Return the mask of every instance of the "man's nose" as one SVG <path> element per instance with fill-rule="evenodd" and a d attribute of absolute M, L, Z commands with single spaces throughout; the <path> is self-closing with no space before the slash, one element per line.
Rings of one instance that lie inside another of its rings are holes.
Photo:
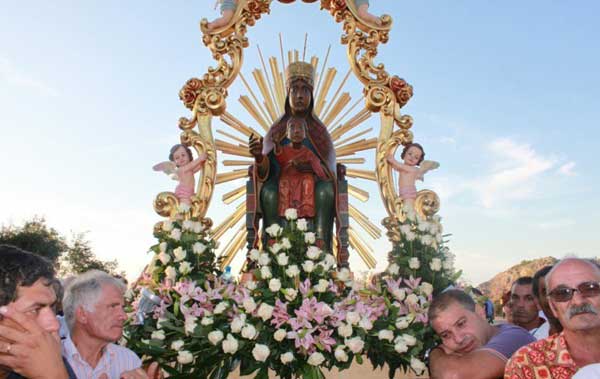
<path fill-rule="evenodd" d="M 56 332 L 60 329 L 60 325 L 58 320 L 53 310 L 49 308 L 41 309 L 38 319 L 38 323 L 42 329 L 48 332 L 52 333 Z"/>

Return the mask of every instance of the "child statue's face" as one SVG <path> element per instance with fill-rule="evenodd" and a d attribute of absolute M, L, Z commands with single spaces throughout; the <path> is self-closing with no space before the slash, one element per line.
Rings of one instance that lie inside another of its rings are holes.
<path fill-rule="evenodd" d="M 174 152 L 173 157 L 173 162 L 177 165 L 175 166 L 180 167 L 190 162 L 190 160 L 187 152 L 184 147 L 180 147 Z"/>
<path fill-rule="evenodd" d="M 422 156 L 422 150 L 415 146 L 411 146 L 406 152 L 404 156 L 404 160 L 405 164 L 412 166 L 416 166 L 419 162 Z"/>
<path fill-rule="evenodd" d="M 288 137 L 292 143 L 300 143 L 304 140 L 305 136 L 305 132 L 302 121 L 293 120 L 289 122 L 288 129 Z"/>

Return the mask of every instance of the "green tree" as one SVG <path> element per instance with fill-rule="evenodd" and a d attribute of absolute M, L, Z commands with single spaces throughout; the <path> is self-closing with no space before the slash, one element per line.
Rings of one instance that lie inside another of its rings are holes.
<path fill-rule="evenodd" d="M 69 248 L 64 237 L 59 234 L 55 229 L 47 226 L 44 218 L 35 216 L 32 220 L 26 222 L 21 226 L 13 226 L 15 225 L 3 226 L 0 230 L 0 243 L 10 244 L 45 257 L 57 264 L 59 257 Z"/>
<path fill-rule="evenodd" d="M 79 274 L 94 269 L 101 270 L 113 274 L 124 274 L 117 272 L 118 264 L 116 260 L 108 261 L 103 261 L 97 258 L 91 249 L 89 241 L 86 238 L 85 233 L 74 234 L 71 243 L 67 251 L 60 259 L 60 273 L 65 276 L 71 274 Z"/>

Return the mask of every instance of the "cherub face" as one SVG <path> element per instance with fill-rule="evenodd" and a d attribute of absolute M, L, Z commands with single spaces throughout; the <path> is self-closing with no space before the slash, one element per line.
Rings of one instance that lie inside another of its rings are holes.
<path fill-rule="evenodd" d="M 303 124 L 300 120 L 294 120 L 294 119 L 289 122 L 288 127 L 288 137 L 292 143 L 300 143 L 304 140 L 305 136 L 305 132 Z"/>
<path fill-rule="evenodd" d="M 411 146 L 406 152 L 404 156 L 404 160 L 405 164 L 412 166 L 416 166 L 419 162 L 422 156 L 422 152 L 419 148 L 415 146 Z"/>
<path fill-rule="evenodd" d="M 187 152 L 184 147 L 180 147 L 174 152 L 173 156 L 173 160 L 177 167 L 180 167 L 190 162 L 189 156 L 188 156 Z"/>

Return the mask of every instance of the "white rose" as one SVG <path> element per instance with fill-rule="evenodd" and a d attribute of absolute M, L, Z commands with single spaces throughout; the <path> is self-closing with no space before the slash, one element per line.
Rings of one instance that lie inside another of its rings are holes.
<path fill-rule="evenodd" d="M 349 269 L 345 268 L 342 268 L 341 270 L 337 272 L 337 279 L 343 282 L 348 281 L 350 278 L 350 273 Z"/>
<path fill-rule="evenodd" d="M 279 279 L 275 278 L 274 278 L 269 281 L 269 288 L 272 292 L 276 292 L 280 290 L 281 288 L 281 282 Z"/>
<path fill-rule="evenodd" d="M 286 270 L 285 272 L 288 277 L 294 277 L 298 276 L 300 272 L 297 265 L 290 265 Z"/>
<path fill-rule="evenodd" d="M 320 278 L 318 284 L 313 287 L 317 293 L 322 293 L 326 292 L 329 285 L 329 283 L 328 281 Z"/>
<path fill-rule="evenodd" d="M 400 301 L 404 300 L 406 296 L 406 291 L 403 289 L 397 288 L 393 290 L 392 293 L 396 299 Z"/>
<path fill-rule="evenodd" d="M 421 241 L 423 244 L 427 246 L 431 246 L 433 244 L 434 240 L 430 235 L 425 235 L 421 237 Z"/>
<path fill-rule="evenodd" d="M 192 248 L 192 249 L 195 254 L 202 254 L 207 248 L 207 246 L 199 242 L 195 242 Z"/>
<path fill-rule="evenodd" d="M 419 269 L 420 265 L 420 262 L 418 258 L 416 257 L 411 257 L 409 261 L 409 268 L 414 270 Z"/>
<path fill-rule="evenodd" d="M 252 339 L 256 338 L 258 333 L 257 332 L 254 326 L 250 324 L 248 324 L 242 328 L 241 335 L 244 338 L 248 339 Z"/>
<path fill-rule="evenodd" d="M 274 334 L 274 339 L 279 342 L 283 341 L 284 340 L 287 334 L 285 330 L 283 329 L 278 329 Z"/>
<path fill-rule="evenodd" d="M 424 232 L 428 230 L 429 228 L 429 223 L 425 221 L 421 222 L 419 222 L 417 227 L 419 231 Z"/>
<path fill-rule="evenodd" d="M 310 260 L 306 260 L 302 265 L 303 270 L 308 273 L 312 272 L 314 269 L 314 262 Z"/>
<path fill-rule="evenodd" d="M 410 233 L 411 233 L 411 228 L 410 224 L 405 224 L 400 227 L 400 232 L 401 230 L 402 234 L 406 235 Z"/>
<path fill-rule="evenodd" d="M 418 304 L 419 299 L 418 296 L 413 293 L 409 295 L 406 298 L 405 302 L 410 305 L 414 305 Z"/>
<path fill-rule="evenodd" d="M 287 220 L 296 220 L 298 216 L 297 214 L 297 210 L 293 208 L 289 208 L 285 210 L 284 215 Z"/>
<path fill-rule="evenodd" d="M 314 246 L 309 246 L 306 254 L 308 258 L 313 260 L 317 259 L 320 255 L 321 254 L 321 250 L 318 247 Z"/>
<path fill-rule="evenodd" d="M 285 266 L 287 265 L 289 261 L 289 256 L 284 253 L 280 253 L 277 257 L 277 263 L 281 266 Z"/>
<path fill-rule="evenodd" d="M 257 261 L 258 260 L 260 256 L 260 252 L 256 249 L 252 249 L 249 254 L 249 258 L 253 261 Z"/>
<path fill-rule="evenodd" d="M 407 328 L 410 324 L 410 322 L 407 317 L 402 317 L 397 319 L 395 325 L 397 329 L 403 329 Z"/>
<path fill-rule="evenodd" d="M 168 246 L 166 242 L 161 242 L 159 245 L 159 251 L 162 252 L 166 252 L 167 246 Z"/>
<path fill-rule="evenodd" d="M 282 248 L 283 247 L 282 245 L 278 243 L 274 243 L 270 248 L 270 249 L 273 254 L 277 254 Z"/>
<path fill-rule="evenodd" d="M 370 319 L 366 317 L 365 317 L 361 319 L 359 323 L 359 326 L 365 330 L 371 330 L 373 327 L 373 325 Z"/>
<path fill-rule="evenodd" d="M 216 330 L 209 333 L 208 334 L 208 339 L 212 344 L 216 346 L 224 337 L 223 333 L 219 330 Z"/>
<path fill-rule="evenodd" d="M 290 249 L 292 247 L 291 243 L 288 238 L 282 238 L 281 243 L 281 247 L 284 249 Z"/>
<path fill-rule="evenodd" d="M 336 261 L 335 257 L 331 254 L 326 254 L 324 258 L 324 260 L 325 264 L 329 267 L 333 266 L 336 262 Z"/>
<path fill-rule="evenodd" d="M 265 362 L 268 357 L 270 353 L 268 346 L 261 344 L 256 344 L 253 350 L 252 351 L 253 356 L 256 360 L 261 362 Z"/>
<path fill-rule="evenodd" d="M 272 274 L 269 266 L 262 266 L 260 270 L 262 279 L 268 279 L 272 277 Z"/>
<path fill-rule="evenodd" d="M 419 287 L 421 291 L 425 296 L 429 296 L 431 295 L 433 291 L 433 287 L 430 283 L 424 282 L 422 282 Z"/>
<path fill-rule="evenodd" d="M 449 271 L 453 269 L 453 263 L 452 259 L 447 259 L 443 261 L 443 269 L 447 271 Z"/>
<path fill-rule="evenodd" d="M 355 338 L 348 339 L 345 341 L 345 345 L 355 354 L 357 354 L 361 352 L 364 346 L 364 341 L 359 337 L 353 337 Z"/>
<path fill-rule="evenodd" d="M 342 323 L 337 329 L 338 334 L 342 337 L 349 337 L 351 336 L 353 332 L 352 325 L 350 324 Z"/>
<path fill-rule="evenodd" d="M 171 231 L 170 235 L 172 239 L 179 241 L 181 237 L 181 230 L 177 228 L 175 228 Z"/>
<path fill-rule="evenodd" d="M 429 265 L 432 271 L 440 271 L 442 268 L 442 264 L 441 259 L 437 258 L 433 258 Z"/>
<path fill-rule="evenodd" d="M 389 330 L 381 330 L 378 332 L 378 336 L 379 340 L 386 340 L 390 342 L 394 339 L 394 335 L 393 331 Z"/>
<path fill-rule="evenodd" d="M 412 346 L 416 345 L 417 341 L 417 339 L 413 336 L 409 334 L 402 334 L 402 338 L 406 343 L 408 346 Z"/>
<path fill-rule="evenodd" d="M 186 334 L 190 334 L 193 333 L 197 326 L 196 319 L 196 317 L 190 317 L 185 319 L 185 330 Z"/>
<path fill-rule="evenodd" d="M 411 361 L 410 363 L 411 367 L 416 373 L 420 375 L 425 369 L 426 367 L 424 363 L 418 359 L 413 357 L 411 357 Z"/>
<path fill-rule="evenodd" d="M 278 224 L 272 224 L 272 225 L 266 228 L 265 231 L 272 237 L 276 237 L 281 233 L 282 229 Z"/>
<path fill-rule="evenodd" d="M 183 340 L 176 340 L 171 343 L 171 349 L 177 351 L 181 350 L 181 349 L 184 345 L 185 344 Z"/>
<path fill-rule="evenodd" d="M 249 298 L 244 299 L 242 303 L 243 306 L 247 313 L 251 313 L 256 309 L 257 305 L 253 298 L 251 297 L 247 297 Z"/>
<path fill-rule="evenodd" d="M 297 227 L 299 231 L 303 231 L 303 232 L 307 230 L 308 228 L 308 223 L 306 219 L 302 218 L 297 220 Z"/>
<path fill-rule="evenodd" d="M 185 220 L 182 224 L 182 229 L 185 230 L 192 230 L 193 228 L 194 222 L 190 220 Z"/>
<path fill-rule="evenodd" d="M 213 318 L 208 316 L 206 316 L 201 319 L 201 325 L 205 326 L 213 324 L 214 322 Z"/>
<path fill-rule="evenodd" d="M 334 355 L 337 361 L 342 362 L 346 362 L 349 358 L 343 347 L 344 346 L 339 346 L 339 347 L 335 349 Z"/>
<path fill-rule="evenodd" d="M 222 348 L 224 353 L 234 354 L 238 349 L 238 341 L 230 334 L 228 334 L 226 338 L 222 343 Z"/>
<path fill-rule="evenodd" d="M 179 353 L 178 351 L 177 361 L 181 364 L 188 364 L 193 362 L 194 360 L 193 354 L 191 352 L 187 351 L 180 351 Z"/>
<path fill-rule="evenodd" d="M 195 222 L 193 226 L 193 229 L 194 233 L 199 234 L 204 230 L 204 226 L 199 222 Z"/>
<path fill-rule="evenodd" d="M 179 271 L 182 275 L 186 275 L 192 271 L 192 268 L 190 263 L 186 261 L 184 262 L 182 262 L 179 266 Z"/>
<path fill-rule="evenodd" d="M 234 318 L 231 323 L 231 329 L 232 333 L 239 333 L 244 326 L 245 324 L 246 316 L 247 315 L 243 314 L 242 315 L 234 317 Z"/>
<path fill-rule="evenodd" d="M 164 220 L 162 226 L 162 230 L 168 232 L 172 230 L 173 229 L 173 225 L 171 220 Z"/>
<path fill-rule="evenodd" d="M 252 291 L 257 288 L 257 283 L 251 279 L 244 284 L 246 288 Z"/>
<path fill-rule="evenodd" d="M 228 307 L 228 303 L 226 302 L 222 302 L 218 303 L 213 312 L 215 314 L 220 314 L 224 312 L 227 308 Z"/>
<path fill-rule="evenodd" d="M 164 340 L 166 336 L 165 337 L 165 332 L 162 330 L 158 330 L 151 333 L 151 339 L 156 340 Z"/>
<path fill-rule="evenodd" d="M 263 319 L 263 321 L 266 321 L 271 318 L 273 313 L 274 307 L 268 304 L 264 303 L 262 303 L 258 309 L 257 314 L 257 315 Z"/>
<path fill-rule="evenodd" d="M 169 254 L 165 252 L 162 252 L 157 256 L 159 260 L 160 260 L 163 265 L 165 265 L 170 262 L 171 258 Z"/>
<path fill-rule="evenodd" d="M 396 342 L 394 347 L 395 351 L 399 353 L 400 354 L 404 353 L 408 351 L 408 347 L 403 339 L 398 339 Z"/>
<path fill-rule="evenodd" d="M 297 294 L 297 290 L 296 290 L 292 288 L 288 288 L 284 290 L 284 293 L 286 300 L 291 301 L 292 301 L 296 298 Z"/>
<path fill-rule="evenodd" d="M 280 359 L 283 364 L 286 364 L 291 362 L 294 360 L 294 356 L 292 352 L 286 352 L 280 356 Z"/>
<path fill-rule="evenodd" d="M 309 357 L 307 361 L 310 365 L 317 366 L 319 366 L 325 359 L 325 357 L 319 352 L 313 352 Z"/>
<path fill-rule="evenodd" d="M 177 275 L 177 270 L 172 266 L 168 266 L 164 271 L 167 278 L 174 281 L 176 279 Z"/>
<path fill-rule="evenodd" d="M 261 266 L 265 266 L 269 264 L 270 263 L 270 259 L 268 254 L 267 253 L 263 253 L 259 255 L 258 262 Z"/>
<path fill-rule="evenodd" d="M 395 263 L 394 263 L 390 265 L 389 266 L 387 270 L 390 274 L 395 275 L 397 275 L 399 272 L 400 267 Z"/>
<path fill-rule="evenodd" d="M 316 240 L 316 236 L 315 233 L 311 232 L 307 232 L 306 234 L 305 232 L 305 243 L 310 244 L 314 244 Z"/>
<path fill-rule="evenodd" d="M 360 320 L 360 316 L 358 313 L 358 312 L 351 311 L 346 313 L 346 321 L 351 324 L 354 325 L 356 325 Z"/>
<path fill-rule="evenodd" d="M 407 240 L 407 241 L 411 241 L 415 240 L 416 236 L 417 235 L 413 232 L 410 232 L 405 235 L 405 236 Z"/>

